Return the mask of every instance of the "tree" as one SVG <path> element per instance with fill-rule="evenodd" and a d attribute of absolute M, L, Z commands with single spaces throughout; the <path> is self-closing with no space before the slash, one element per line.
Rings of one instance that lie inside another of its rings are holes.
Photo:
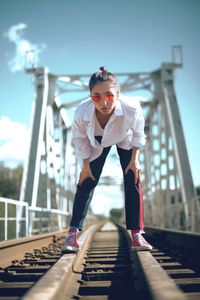
<path fill-rule="evenodd" d="M 11 169 L 7 167 L 4 166 L 3 163 L 0 163 L 0 197 L 10 198 L 15 200 L 19 200 L 21 182 L 23 169 L 22 165 L 17 166 L 15 169 Z"/>
<path fill-rule="evenodd" d="M 115 222 L 120 222 L 120 220 L 123 214 L 123 208 L 114 208 L 110 210 L 110 219 Z"/>
<path fill-rule="evenodd" d="M 197 195 L 200 196 L 200 186 L 197 186 L 196 189 Z"/>

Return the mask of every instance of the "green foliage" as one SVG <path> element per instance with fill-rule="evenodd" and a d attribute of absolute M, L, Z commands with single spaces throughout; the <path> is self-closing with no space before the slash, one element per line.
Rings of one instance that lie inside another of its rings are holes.
<path fill-rule="evenodd" d="M 110 210 L 110 219 L 115 222 L 120 222 L 120 220 L 123 215 L 123 208 L 114 208 Z"/>
<path fill-rule="evenodd" d="M 200 196 L 200 186 L 197 186 L 196 189 L 197 195 Z"/>
<path fill-rule="evenodd" d="M 0 165 L 0 197 L 10 198 L 16 200 L 20 199 L 19 198 L 21 182 L 23 169 L 22 165 L 17 166 L 15 169 L 11 169 L 7 167 L 5 167 L 1 162 Z"/>
<path fill-rule="evenodd" d="M 17 166 L 15 169 L 11 169 L 7 167 L 5 167 L 1 162 L 0 165 L 0 197 L 3 197 L 12 199 L 17 200 L 19 199 L 21 182 L 23 169 L 21 165 Z M 7 223 L 7 232 L 8 236 L 7 237 L 8 239 L 12 239 L 16 237 L 16 221 L 14 220 L 8 220 Z M 16 218 L 16 206 L 13 204 L 9 203 L 7 207 L 7 214 L 8 218 Z M 5 238 L 4 233 L 5 227 L 5 223 L 2 219 L 0 222 L 0 240 L 4 240 Z M 4 218 L 5 214 L 5 203 L 1 202 L 0 203 L 0 217 Z"/>

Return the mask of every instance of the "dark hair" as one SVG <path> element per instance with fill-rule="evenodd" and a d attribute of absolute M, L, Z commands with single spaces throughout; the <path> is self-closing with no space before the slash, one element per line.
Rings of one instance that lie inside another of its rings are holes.
<path fill-rule="evenodd" d="M 92 75 L 89 82 L 89 85 L 90 93 L 94 87 L 97 83 L 106 82 L 104 81 L 109 81 L 118 91 L 120 90 L 120 86 L 117 79 L 115 75 L 107 71 L 106 67 L 100 67 L 98 71 Z"/>

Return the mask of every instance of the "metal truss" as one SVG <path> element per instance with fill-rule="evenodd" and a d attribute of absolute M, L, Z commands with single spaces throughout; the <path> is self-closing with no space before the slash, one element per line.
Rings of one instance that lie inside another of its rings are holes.
<path fill-rule="evenodd" d="M 175 65 L 171 63 L 161 65 L 160 69 L 152 73 L 152 79 L 154 83 L 154 95 L 146 119 L 148 134 L 148 139 L 143 158 L 144 166 L 144 195 L 146 210 L 150 212 L 147 216 L 149 223 L 159 226 L 171 228 L 175 228 L 196 231 L 199 227 L 199 221 L 195 214 L 193 201 L 196 193 L 193 183 L 189 162 L 178 105 L 174 89 L 174 73 Z"/>
<path fill-rule="evenodd" d="M 50 231 L 65 228 L 67 224 L 72 205 L 72 199 L 74 192 L 77 169 L 75 157 L 73 154 L 73 149 L 70 144 L 71 143 L 70 130 L 71 123 L 65 111 L 61 106 L 60 99 L 54 95 L 54 83 L 46 68 L 38 68 L 33 71 L 35 78 L 36 98 L 34 104 L 32 120 L 32 131 L 29 154 L 24 169 L 20 196 L 20 200 L 28 203 L 29 207 L 30 233 L 37 232 L 42 229 Z M 45 221 L 41 224 L 41 220 Z"/>

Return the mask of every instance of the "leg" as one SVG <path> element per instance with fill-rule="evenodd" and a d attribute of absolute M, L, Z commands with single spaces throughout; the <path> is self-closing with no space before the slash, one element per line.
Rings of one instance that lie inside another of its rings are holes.
<path fill-rule="evenodd" d="M 103 149 L 102 155 L 90 163 L 90 167 L 93 174 L 96 179 L 94 182 L 91 178 L 86 179 L 82 184 L 80 187 L 78 184 L 74 200 L 73 208 L 72 217 L 70 224 L 70 227 L 75 227 L 82 231 L 84 220 L 86 216 L 90 202 L 91 202 L 94 191 L 95 188 L 99 180 L 105 161 L 108 154 L 111 148 L 112 147 L 108 147 Z"/>
<path fill-rule="evenodd" d="M 125 176 L 124 171 L 128 164 L 131 158 L 132 154 L 132 150 L 126 150 L 117 148 L 118 153 L 120 157 L 120 161 L 123 171 L 124 179 L 125 201 L 126 223 L 127 229 L 131 229 L 132 243 L 132 249 L 136 251 L 147 250 L 151 250 L 152 246 L 144 239 L 142 235 L 144 227 L 143 212 L 143 198 L 141 184 L 140 182 L 134 183 L 134 172 L 130 170 L 128 172 Z"/>
<path fill-rule="evenodd" d="M 127 229 L 138 230 L 145 228 L 144 227 L 143 212 L 143 198 L 141 184 L 140 182 L 134 183 L 134 172 L 130 170 L 128 172 L 125 176 L 124 171 L 130 161 L 132 153 L 132 150 L 127 150 L 117 147 L 117 150 L 120 158 L 120 162 L 123 172 L 124 181 L 125 203 L 125 207 L 126 223 Z"/>

